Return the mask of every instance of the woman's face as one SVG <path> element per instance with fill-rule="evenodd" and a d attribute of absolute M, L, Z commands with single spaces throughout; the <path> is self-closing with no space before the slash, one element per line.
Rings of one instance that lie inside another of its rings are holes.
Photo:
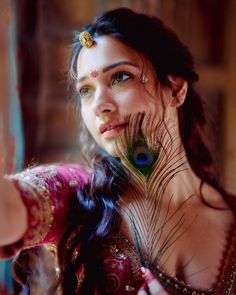
<path fill-rule="evenodd" d="M 103 36 L 96 39 L 96 44 L 90 48 L 82 48 L 77 61 L 77 71 L 78 75 L 76 84 L 76 88 L 81 100 L 81 110 L 82 118 L 87 128 L 99 146 L 100 146 L 113 156 L 117 156 L 117 148 L 116 141 L 121 132 L 123 132 L 125 127 L 125 118 L 130 115 L 140 112 L 150 113 L 155 110 L 157 118 L 163 115 L 163 101 L 161 101 L 156 78 L 155 73 L 150 63 L 139 54 L 114 38 L 107 36 Z"/>

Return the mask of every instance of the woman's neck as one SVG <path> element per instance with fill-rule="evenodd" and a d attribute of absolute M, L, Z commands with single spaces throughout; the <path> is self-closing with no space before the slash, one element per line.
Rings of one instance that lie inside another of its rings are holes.
<path fill-rule="evenodd" d="M 171 141 L 167 141 L 162 144 L 156 161 L 150 169 L 148 174 L 142 174 L 142 170 L 139 170 L 139 167 L 134 167 L 129 161 L 123 161 L 124 165 L 127 169 L 130 177 L 131 189 L 126 188 L 125 193 L 125 198 L 126 202 L 135 201 L 134 195 L 132 191 L 136 191 L 136 193 L 146 196 L 147 201 L 154 201 L 158 198 L 163 198 L 163 203 L 168 202 L 171 196 L 171 203 L 175 206 L 185 201 L 192 195 L 199 195 L 200 191 L 201 180 L 193 171 L 187 158 L 186 153 L 182 144 L 181 141 L 176 139 L 172 142 L 172 137 Z"/>
<path fill-rule="evenodd" d="M 164 243 L 165 238 L 169 235 L 173 240 L 179 237 L 191 224 L 195 218 L 194 214 L 189 214 L 189 208 L 193 208 L 193 202 L 199 203 L 200 181 L 191 168 L 186 156 L 185 151 L 181 145 L 170 149 L 169 153 L 163 148 L 159 155 L 158 160 L 148 176 L 143 175 L 129 167 L 128 168 L 130 174 L 131 184 L 125 191 L 123 196 L 120 201 L 121 210 L 122 210 L 123 230 L 134 238 L 136 236 L 142 245 L 145 253 L 150 253 L 150 259 L 153 260 L 156 256 L 161 255 L 158 251 L 160 250 L 160 243 Z"/>

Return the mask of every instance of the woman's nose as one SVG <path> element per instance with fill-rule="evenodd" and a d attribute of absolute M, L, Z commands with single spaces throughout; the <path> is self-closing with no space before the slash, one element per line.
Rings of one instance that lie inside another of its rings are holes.
<path fill-rule="evenodd" d="M 117 110 L 117 106 L 115 101 L 114 99 L 114 95 L 112 92 L 112 90 L 107 87 L 101 87 L 101 88 L 96 90 L 94 99 L 93 104 L 93 108 L 96 115 L 97 117 L 106 113 L 111 113 L 116 111 Z"/>

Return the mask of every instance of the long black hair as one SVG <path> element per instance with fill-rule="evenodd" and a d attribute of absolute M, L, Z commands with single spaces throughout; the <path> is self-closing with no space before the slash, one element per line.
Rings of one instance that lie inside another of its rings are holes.
<path fill-rule="evenodd" d="M 120 41 L 141 54 L 151 62 L 156 72 L 157 78 L 162 86 L 169 86 L 168 74 L 182 78 L 189 83 L 185 103 L 178 108 L 179 126 L 180 134 L 188 160 L 193 170 L 202 181 L 210 184 L 225 196 L 224 191 L 218 183 L 214 175 L 212 156 L 205 142 L 202 131 L 206 122 L 203 103 L 199 95 L 194 89 L 194 84 L 199 78 L 195 71 L 193 59 L 188 49 L 178 38 L 175 33 L 165 26 L 161 20 L 155 17 L 137 13 L 127 8 L 122 8 L 104 13 L 84 29 L 96 38 L 104 35 L 108 35 Z M 114 174 L 113 166 L 120 166 L 119 160 L 106 156 L 98 152 L 96 144 L 88 144 L 89 136 L 84 127 L 81 133 L 81 141 L 82 151 L 86 149 L 90 163 L 93 163 L 93 173 L 90 184 L 76 194 L 72 201 L 68 215 L 69 226 L 59 242 L 58 249 L 58 260 L 61 271 L 60 278 L 64 295 L 70 295 L 78 293 L 87 295 L 94 294 L 96 289 L 105 294 L 103 267 L 101 254 L 103 241 L 119 228 L 120 216 L 116 201 L 124 186 L 125 180 L 124 174 L 120 175 Z M 74 79 L 77 75 L 77 60 L 81 47 L 79 40 L 79 32 L 76 32 L 72 48 L 70 67 L 70 78 L 73 86 Z M 82 268 L 85 275 L 78 290 L 78 271 Z M 79 249 L 78 256 L 74 253 Z"/>
<path fill-rule="evenodd" d="M 108 35 L 120 41 L 144 56 L 151 62 L 156 72 L 157 78 L 162 86 L 169 86 L 168 74 L 182 78 L 189 83 L 185 103 L 178 108 L 180 135 L 190 164 L 196 174 L 205 181 L 217 187 L 214 175 L 212 156 L 206 144 L 202 130 L 206 122 L 203 102 L 199 95 L 194 89 L 194 84 L 198 79 L 198 75 L 195 70 L 193 58 L 189 50 L 179 39 L 174 32 L 165 26 L 161 20 L 155 17 L 137 13 L 127 8 L 121 8 L 106 13 L 97 19 L 84 29 L 95 37 L 104 35 Z M 77 77 L 77 59 L 81 49 L 79 38 L 79 31 L 75 35 L 72 51 L 70 67 L 70 77 Z M 84 136 L 85 131 L 81 135 Z"/>

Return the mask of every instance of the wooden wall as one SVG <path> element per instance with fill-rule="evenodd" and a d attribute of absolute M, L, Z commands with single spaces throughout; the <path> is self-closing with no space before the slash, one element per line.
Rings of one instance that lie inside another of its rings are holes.
<path fill-rule="evenodd" d="M 126 6 L 136 10 L 156 15 L 161 18 L 178 33 L 181 38 L 190 48 L 195 58 L 198 71 L 201 77 L 198 88 L 205 98 L 210 115 L 216 123 L 211 123 L 216 139 L 211 138 L 212 147 L 219 167 L 219 174 L 228 189 L 236 193 L 236 138 L 234 130 L 236 126 L 236 100 L 233 95 L 236 91 L 236 32 L 236 1 L 232 0 L 126 0 L 89 0 L 85 1 L 75 0 L 66 1 L 62 0 L 18 0 L 18 26 L 21 100 L 23 109 L 26 140 L 26 164 L 34 162 L 56 161 L 65 159 L 69 161 L 75 159 L 79 153 L 76 141 L 77 135 L 75 110 L 68 97 L 66 82 L 66 77 L 68 54 L 68 46 L 71 40 L 71 31 L 87 23 L 97 14 L 105 10 L 122 6 Z"/>

